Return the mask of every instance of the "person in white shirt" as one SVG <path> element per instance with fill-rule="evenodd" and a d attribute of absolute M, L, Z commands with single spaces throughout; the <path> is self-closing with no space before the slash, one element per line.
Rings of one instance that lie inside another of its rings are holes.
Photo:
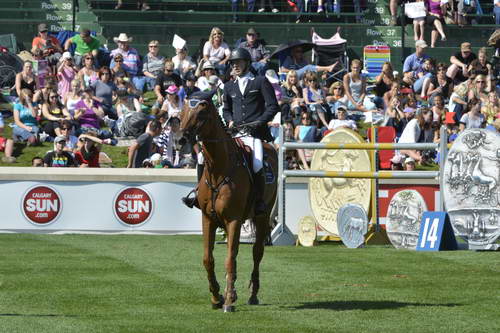
<path fill-rule="evenodd" d="M 187 72 L 192 71 L 194 72 L 196 68 L 196 64 L 193 62 L 191 57 L 187 55 L 187 50 L 185 47 L 181 49 L 176 49 L 176 54 L 177 55 L 172 58 L 172 62 L 174 63 L 174 69 L 183 79 Z"/>
<path fill-rule="evenodd" d="M 343 106 L 339 106 L 336 111 L 336 112 L 338 119 L 333 119 L 329 122 L 328 127 L 328 129 L 333 130 L 337 129 L 338 128 L 346 128 L 354 130 L 357 130 L 357 127 L 355 121 L 347 119 L 346 120 L 347 113 L 347 109 Z"/>

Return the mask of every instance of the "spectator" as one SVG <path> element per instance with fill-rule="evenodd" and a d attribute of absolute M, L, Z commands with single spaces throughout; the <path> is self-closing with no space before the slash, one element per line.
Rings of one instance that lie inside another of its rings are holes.
<path fill-rule="evenodd" d="M 474 80 L 470 80 L 475 83 L 472 85 L 468 91 L 468 99 L 470 100 L 473 98 L 477 98 L 482 103 L 486 103 L 488 100 L 488 93 L 493 90 L 492 89 L 491 85 L 491 81 L 487 79 L 485 75 L 477 75 Z"/>
<path fill-rule="evenodd" d="M 185 84 L 183 88 L 183 94 L 185 98 L 189 98 L 191 94 L 192 94 L 201 90 L 199 88 L 195 86 L 196 78 L 193 73 L 188 73 L 186 74 L 185 79 Z"/>
<path fill-rule="evenodd" d="M 34 97 L 30 89 L 22 89 L 19 98 L 19 102 L 14 104 L 13 113 L 14 120 L 13 133 L 13 137 L 15 141 L 19 141 L 26 142 L 30 145 L 34 145 L 38 143 L 38 135 L 39 129 L 37 119 L 37 113 L 33 105 L 32 98 Z"/>
<path fill-rule="evenodd" d="M 86 87 L 90 87 L 94 82 L 98 80 L 98 73 L 95 68 L 94 63 L 94 59 L 91 54 L 86 54 L 83 58 L 84 65 L 78 73 L 78 77 L 79 81 L 83 84 L 82 89 L 85 89 Z"/>
<path fill-rule="evenodd" d="M 216 91 L 212 98 L 212 101 L 217 110 L 219 110 L 219 108 L 223 106 L 223 86 L 224 86 L 220 80 L 216 75 L 212 75 L 208 80 L 210 87 L 208 90 L 216 90 Z"/>
<path fill-rule="evenodd" d="M 106 116 L 111 119 L 117 119 L 117 115 L 115 110 L 113 108 L 113 98 L 116 94 L 117 88 L 111 78 L 111 70 L 106 66 L 104 66 L 99 69 L 98 74 L 98 79 L 92 83 L 91 87 L 94 91 L 94 100 L 98 102 L 101 106 Z"/>
<path fill-rule="evenodd" d="M 13 155 L 14 145 L 14 141 L 11 139 L 5 139 L 4 137 L 0 137 L 0 152 L 4 152 L 4 156 L 2 158 L 2 162 L 7 163 L 15 163 L 16 159 Z"/>
<path fill-rule="evenodd" d="M 460 52 L 457 52 L 453 55 L 450 58 L 451 65 L 449 67 L 446 73 L 449 78 L 458 82 L 462 82 L 466 80 L 469 76 L 469 66 L 477 57 L 472 51 L 470 42 L 463 42 L 461 45 Z"/>
<path fill-rule="evenodd" d="M 38 156 L 34 156 L 36 157 L 33 157 L 31 161 L 32 163 L 32 167 L 44 167 L 44 162 L 42 158 Z"/>
<path fill-rule="evenodd" d="M 444 21 L 444 17 L 441 6 L 442 4 L 442 0 L 425 0 L 428 13 L 426 20 L 428 25 L 432 26 L 433 29 L 431 33 L 431 48 L 434 48 L 439 34 L 442 41 L 446 41 L 446 36 L 443 29 Z"/>
<path fill-rule="evenodd" d="M 100 131 L 101 125 L 101 121 L 104 116 L 104 112 L 102 108 L 99 103 L 94 100 L 93 91 L 91 88 L 86 88 L 83 92 L 82 98 L 75 106 L 75 113 L 74 118 L 78 123 L 80 127 L 80 131 L 83 133 L 87 133 L 89 131 L 97 131 L 101 137 L 105 137 L 103 136 L 109 137 L 110 135 L 105 131 Z"/>
<path fill-rule="evenodd" d="M 174 63 L 174 71 L 183 78 L 185 79 L 186 74 L 189 72 L 194 72 L 196 69 L 196 64 L 193 62 L 191 57 L 187 55 L 187 50 L 185 46 L 184 48 L 180 49 L 176 49 L 176 54 L 177 55 L 172 58 L 172 62 Z"/>
<path fill-rule="evenodd" d="M 71 117 L 73 118 L 75 113 L 75 106 L 81 99 L 81 85 L 80 81 L 75 79 L 71 82 L 71 86 L 70 90 L 63 99 L 63 104 L 66 108 Z"/>
<path fill-rule="evenodd" d="M 145 11 L 150 10 L 150 6 L 147 4 L 147 0 L 137 0 L 137 9 L 139 10 Z M 118 0 L 115 9 L 121 9 L 123 5 L 123 0 Z"/>
<path fill-rule="evenodd" d="M 148 45 L 149 51 L 144 58 L 143 69 L 143 73 L 145 77 L 146 85 L 148 90 L 153 90 L 157 79 L 159 75 L 164 69 L 165 57 L 159 55 L 159 42 L 156 40 L 151 40 Z"/>
<path fill-rule="evenodd" d="M 345 106 L 339 106 L 336 111 L 336 112 L 338 119 L 332 119 L 328 125 L 328 129 L 333 130 L 337 129 L 338 128 L 344 128 L 351 129 L 355 131 L 357 130 L 357 128 L 356 123 L 352 120 L 350 120 L 346 119 L 347 114 L 347 110 Z"/>
<path fill-rule="evenodd" d="M 415 160 L 411 157 L 407 157 L 404 162 L 404 170 L 407 171 L 415 171 Z"/>
<path fill-rule="evenodd" d="M 93 62 L 97 63 L 100 45 L 100 41 L 96 38 L 92 36 L 90 30 L 86 29 L 82 29 L 80 33 L 70 38 L 65 42 L 64 49 L 68 52 L 72 44 L 75 44 L 76 46 L 74 53 L 74 58 L 76 66 L 82 67 L 82 58 L 87 55 L 89 55 L 93 57 L 95 61 Z"/>
<path fill-rule="evenodd" d="M 229 46 L 225 43 L 223 38 L 224 34 L 220 28 L 214 27 L 211 31 L 208 41 L 204 44 L 203 51 L 203 58 L 205 62 L 209 61 L 213 64 L 217 71 L 219 75 L 223 76 L 225 74 L 230 54 L 230 50 Z"/>
<path fill-rule="evenodd" d="M 178 117 L 178 116 L 182 109 L 182 102 L 179 97 L 178 94 L 179 89 L 178 89 L 176 85 L 171 85 L 167 90 L 167 97 L 163 103 L 161 110 L 168 113 L 168 117 Z"/>
<path fill-rule="evenodd" d="M 180 150 L 181 146 L 179 143 L 182 137 L 182 133 L 180 130 L 180 122 L 179 118 L 175 117 L 170 117 L 166 122 L 161 134 L 153 139 L 154 144 L 157 146 L 158 151 L 161 155 L 161 163 L 162 167 L 167 168 L 173 168 L 178 167 L 181 160 L 181 154 Z M 163 113 L 162 117 L 166 117 L 167 113 Z"/>
<path fill-rule="evenodd" d="M 264 75 L 267 68 L 270 57 L 270 53 L 265 47 L 262 42 L 257 39 L 258 34 L 254 28 L 249 28 L 246 34 L 246 41 L 239 44 L 239 48 L 243 48 L 247 50 L 250 54 L 252 58 L 252 66 L 255 71 L 260 75 Z"/>
<path fill-rule="evenodd" d="M 425 29 L 426 17 L 424 14 L 424 16 L 418 17 L 413 18 L 414 35 L 414 39 L 415 41 L 420 40 L 424 40 L 425 33 Z M 416 0 L 416 2 L 424 2 L 424 0 Z"/>
<path fill-rule="evenodd" d="M 345 93 L 348 99 L 348 103 L 347 106 L 348 110 L 358 111 L 365 112 L 376 110 L 376 106 L 371 100 L 366 97 L 366 77 L 361 75 L 361 61 L 355 58 L 351 63 L 351 72 L 347 73 L 343 78 L 344 87 Z"/>
<path fill-rule="evenodd" d="M 493 0 L 494 6 L 495 23 L 497 26 L 500 25 L 500 0 Z"/>
<path fill-rule="evenodd" d="M 432 122 L 432 111 L 426 108 L 418 109 L 417 117 L 409 121 L 405 127 L 398 142 L 401 143 L 413 143 L 424 142 L 423 138 L 427 137 L 426 136 L 425 132 L 429 132 L 433 134 L 431 126 Z M 425 162 L 425 158 L 423 156 L 421 151 L 411 150 L 400 150 L 401 154 L 407 155 L 408 157 L 412 157 L 417 163 L 422 164 Z"/>
<path fill-rule="evenodd" d="M 413 85 L 413 89 L 416 94 L 421 94 L 422 90 L 422 88 L 426 80 L 430 80 L 434 75 L 434 71 L 435 63 L 434 59 L 430 58 L 426 58 L 428 59 L 425 59 L 422 66 L 418 68 L 414 71 L 414 77 L 416 80 Z"/>
<path fill-rule="evenodd" d="M 481 112 L 486 118 L 487 123 L 491 130 L 491 127 L 496 118 L 500 117 L 500 105 L 496 91 L 492 91 L 488 93 L 488 100 L 487 102 L 482 104 L 481 111 Z"/>
<path fill-rule="evenodd" d="M 327 116 L 325 116 L 326 110 L 323 106 L 323 104 L 326 104 L 326 100 L 324 92 L 320 87 L 316 73 L 312 72 L 307 72 L 305 75 L 305 87 L 303 90 L 304 101 L 314 120 L 318 122 L 318 117 L 321 122 L 322 126 L 328 127 Z"/>
<path fill-rule="evenodd" d="M 16 74 L 15 84 L 15 88 L 17 96 L 19 97 L 22 89 L 29 89 L 33 95 L 38 88 L 39 88 L 39 84 L 38 77 L 34 74 L 33 69 L 33 63 L 30 61 L 24 61 L 23 67 L 22 71 Z"/>
<path fill-rule="evenodd" d="M 386 112 L 386 126 L 390 126 L 394 128 L 396 133 L 396 138 L 400 137 L 405 127 L 408 123 L 414 117 L 415 111 L 413 108 L 404 108 L 400 100 L 397 96 L 392 98 L 387 107 Z"/>
<path fill-rule="evenodd" d="M 55 77 L 51 76 L 46 78 L 45 86 L 43 88 L 36 90 L 34 95 L 33 98 L 33 103 L 38 103 L 34 105 L 41 105 L 49 101 L 49 97 L 50 93 L 55 92 L 57 92 L 57 80 Z"/>
<path fill-rule="evenodd" d="M 301 117 L 301 123 L 295 127 L 294 138 L 296 142 L 316 142 L 316 126 L 312 124 L 312 115 L 308 112 L 303 112 L 300 117 Z M 308 163 L 308 159 L 306 156 L 306 151 L 303 149 L 297 149 L 297 152 L 302 163 L 303 169 L 309 170 L 310 168 Z"/>
<path fill-rule="evenodd" d="M 432 109 L 433 115 L 433 122 L 442 122 L 445 120 L 445 116 L 446 112 L 448 112 L 447 108 L 445 106 L 443 97 L 438 94 L 434 96 Z"/>
<path fill-rule="evenodd" d="M 473 72 L 479 75 L 480 74 L 487 76 L 489 80 L 494 81 L 494 77 L 493 68 L 492 64 L 487 60 L 487 52 L 485 47 L 481 47 L 478 52 L 477 59 L 473 60 L 470 64 L 468 70 L 469 74 Z"/>
<path fill-rule="evenodd" d="M 148 158 L 152 154 L 152 150 L 153 138 L 157 136 L 162 132 L 161 123 L 157 120 L 152 120 L 148 125 L 145 132 L 137 138 L 136 143 L 132 144 L 129 149 L 128 154 L 128 161 L 127 168 L 138 168 L 142 167 L 143 161 Z"/>
<path fill-rule="evenodd" d="M 261 0 L 260 3 L 260 7 L 258 11 L 259 13 L 264 12 L 265 12 L 266 8 L 265 6 L 267 1 L 268 3 L 272 13 L 278 13 L 279 11 L 274 5 L 272 0 Z"/>
<path fill-rule="evenodd" d="M 231 0 L 231 9 L 233 13 L 233 23 L 237 22 L 239 19 L 236 13 L 237 12 L 240 10 L 238 9 L 240 0 Z M 248 0 L 246 1 L 247 5 L 247 11 L 252 13 L 253 11 L 254 13 L 255 5 L 255 0 Z"/>
<path fill-rule="evenodd" d="M 60 128 L 61 136 L 65 138 L 66 144 L 65 148 L 64 149 L 70 152 L 73 152 L 77 147 L 78 138 L 77 137 L 73 135 L 72 126 L 72 122 L 66 119 L 65 119 L 60 122 Z"/>
<path fill-rule="evenodd" d="M 333 116 L 336 116 L 336 112 L 338 108 L 338 107 L 347 105 L 347 99 L 344 93 L 343 84 L 343 83 L 338 81 L 333 83 L 332 83 L 329 89 L 329 91 L 326 97 L 326 100 L 329 106 Z"/>
<path fill-rule="evenodd" d="M 164 67 L 164 72 L 160 73 L 156 81 L 155 88 L 154 90 L 157 97 L 157 102 L 154 107 L 155 108 L 160 109 L 165 99 L 167 93 L 166 92 L 169 87 L 173 85 L 179 88 L 182 86 L 182 80 L 180 76 L 174 72 L 174 63 L 171 61 L 166 61 Z"/>
<path fill-rule="evenodd" d="M 390 26 L 396 26 L 397 24 L 397 13 L 399 4 L 403 1 L 399 0 L 390 0 L 389 3 L 390 12 L 391 16 L 390 22 Z"/>
<path fill-rule="evenodd" d="M 97 133 L 93 131 L 89 131 L 85 134 L 80 135 L 77 148 L 75 152 L 75 159 L 78 163 L 80 168 L 81 167 L 100 168 L 99 158 L 100 156 L 101 146 L 104 142 L 109 144 L 111 141 L 110 139 L 102 140 L 97 137 Z"/>
<path fill-rule="evenodd" d="M 38 49 L 41 50 L 43 58 L 48 61 L 50 66 L 56 66 L 63 52 L 63 51 L 59 42 L 55 37 L 49 35 L 48 30 L 47 24 L 43 23 L 38 25 L 38 36 L 33 39 L 32 44 L 32 53 L 36 53 Z M 50 73 L 55 74 L 55 70 Z"/>
<path fill-rule="evenodd" d="M 215 68 L 212 63 L 208 61 L 203 64 L 202 70 L 202 74 L 198 79 L 196 83 L 196 86 L 202 91 L 208 90 L 210 86 L 208 82 L 209 77 L 210 77 L 215 74 Z"/>
<path fill-rule="evenodd" d="M 440 95 L 447 100 L 451 95 L 453 91 L 454 86 L 452 80 L 446 76 L 447 68 L 445 64 L 441 63 L 437 65 L 437 73 L 430 78 L 426 78 L 424 81 L 421 94 L 421 97 L 428 100 L 432 105 L 433 100 L 436 95 Z"/>
<path fill-rule="evenodd" d="M 384 109 L 385 107 L 383 98 L 385 93 L 391 90 L 392 85 L 396 80 L 394 76 L 393 71 L 392 64 L 389 62 L 385 62 L 382 67 L 382 72 L 376 77 L 375 82 L 375 86 L 374 91 L 376 96 L 374 100 L 375 103 L 378 108 Z"/>
<path fill-rule="evenodd" d="M 73 64 L 73 60 L 69 52 L 64 52 L 61 58 L 61 60 L 58 66 L 58 74 L 57 76 L 59 81 L 58 84 L 58 93 L 61 97 L 64 101 L 64 99 L 71 88 L 71 83 L 75 78 L 77 74 L 77 70 Z"/>
<path fill-rule="evenodd" d="M 461 131 L 466 129 L 477 128 L 484 128 L 486 123 L 484 115 L 480 113 L 481 105 L 480 99 L 475 98 L 471 98 L 467 104 L 467 110 L 468 112 L 461 117 L 459 126 Z"/>
<path fill-rule="evenodd" d="M 61 135 L 60 126 L 60 121 L 63 119 L 71 120 L 71 117 L 67 110 L 59 100 L 58 96 L 56 92 L 52 92 L 49 96 L 49 102 L 42 104 L 42 114 L 44 119 L 46 120 L 43 129 L 44 132 L 52 137 L 56 137 Z"/>
<path fill-rule="evenodd" d="M 63 136 L 57 136 L 54 141 L 54 150 L 47 152 L 43 159 L 45 167 L 75 167 L 75 162 L 73 158 L 72 154 L 65 150 L 64 149 L 66 145 L 66 138 Z"/>
<path fill-rule="evenodd" d="M 124 63 L 123 56 L 120 54 L 116 54 L 113 59 L 115 64 L 111 69 L 112 74 L 112 78 L 113 76 L 115 80 L 115 83 L 118 78 L 124 78 L 128 80 L 130 79 L 130 75 L 128 73 L 125 69 L 123 63 Z"/>
<path fill-rule="evenodd" d="M 123 68 L 128 74 L 131 78 L 133 84 L 138 91 L 141 92 L 143 91 L 145 83 L 145 78 L 139 75 L 141 70 L 142 65 L 140 57 L 136 49 L 130 47 L 129 43 L 132 41 L 132 37 L 129 38 L 126 33 L 120 33 L 118 37 L 113 38 L 114 42 L 118 44 L 118 48 L 111 51 L 111 55 L 113 59 L 110 64 L 110 68 L 113 69 L 115 66 L 115 56 L 119 54 L 123 56 Z"/>
<path fill-rule="evenodd" d="M 287 74 L 286 79 L 282 86 L 282 97 L 284 102 L 281 107 L 283 113 L 285 119 L 291 118 L 297 120 L 296 123 L 300 123 L 299 117 L 302 111 L 302 107 L 305 107 L 304 100 L 302 96 L 302 90 L 299 84 L 298 75 L 295 70 L 290 70 Z"/>
<path fill-rule="evenodd" d="M 457 1 L 457 5 L 458 25 L 461 27 L 468 23 L 467 21 L 468 14 L 475 14 L 477 11 L 477 7 L 476 0 L 459 0 Z"/>
<path fill-rule="evenodd" d="M 422 69 L 424 61 L 429 58 L 425 53 L 427 47 L 427 43 L 423 40 L 417 40 L 415 44 L 416 51 L 405 59 L 403 67 L 403 73 L 405 73 L 405 76 L 409 78 L 413 81 L 417 80 L 416 73 Z M 409 83 L 411 82 L 406 82 Z"/>
<path fill-rule="evenodd" d="M 400 83 L 397 81 L 396 81 L 392 83 L 391 88 L 388 92 L 385 93 L 383 97 L 385 107 L 386 111 L 387 109 L 390 105 L 391 101 L 393 101 L 393 98 L 400 97 L 401 95 L 400 87 Z"/>
<path fill-rule="evenodd" d="M 460 84 L 455 86 L 453 92 L 450 97 L 450 100 L 448 106 L 448 110 L 455 113 L 454 119 L 457 124 L 464 113 L 464 109 L 466 108 L 468 99 L 468 91 L 473 88 L 475 76 L 473 76 L 466 81 Z"/>
<path fill-rule="evenodd" d="M 295 70 L 300 80 L 307 71 L 316 72 L 324 72 L 322 71 L 331 72 L 337 66 L 338 62 L 336 62 L 329 66 L 321 66 L 308 64 L 308 63 L 304 56 L 304 52 L 302 46 L 299 45 L 292 48 L 291 51 L 291 55 L 286 57 L 282 64 L 280 68 L 280 72 L 287 73 L 291 70 Z"/>

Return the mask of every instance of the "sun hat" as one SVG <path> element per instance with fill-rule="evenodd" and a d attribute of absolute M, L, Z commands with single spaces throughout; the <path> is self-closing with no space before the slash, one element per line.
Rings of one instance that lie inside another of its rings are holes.
<path fill-rule="evenodd" d="M 179 91 L 178 90 L 177 86 L 173 85 L 170 85 L 166 90 L 167 94 L 175 94 Z"/>
<path fill-rule="evenodd" d="M 279 83 L 279 78 L 276 72 L 272 69 L 268 69 L 265 73 L 265 77 L 269 80 L 269 82 L 274 84 Z"/>
<path fill-rule="evenodd" d="M 210 61 L 206 61 L 203 65 L 202 70 L 211 69 L 215 69 L 215 68 L 211 62 Z"/>
<path fill-rule="evenodd" d="M 126 33 L 120 33 L 118 37 L 114 37 L 113 40 L 115 43 L 122 42 L 132 42 L 133 38 L 132 37 L 128 37 Z"/>

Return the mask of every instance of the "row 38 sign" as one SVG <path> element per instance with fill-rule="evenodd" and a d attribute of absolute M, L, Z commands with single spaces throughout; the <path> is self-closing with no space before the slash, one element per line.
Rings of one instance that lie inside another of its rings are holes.
<path fill-rule="evenodd" d="M 38 226 L 45 226 L 50 224 L 56 222 L 64 208 L 62 197 L 55 189 L 49 186 L 44 185 L 42 186 L 34 186 L 27 190 L 22 199 L 21 204 L 21 209 L 24 216 L 28 221 Z M 127 187 L 120 190 L 114 198 L 112 208 L 114 215 L 119 222 L 127 226 L 140 226 L 147 222 L 153 213 L 153 201 L 151 195 L 143 189 L 136 187 Z"/>

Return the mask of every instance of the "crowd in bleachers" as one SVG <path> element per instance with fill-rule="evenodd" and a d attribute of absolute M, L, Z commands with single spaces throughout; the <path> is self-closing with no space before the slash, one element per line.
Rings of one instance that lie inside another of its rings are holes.
<path fill-rule="evenodd" d="M 195 167 L 196 156 L 190 143 L 183 139 L 179 129 L 179 114 L 186 99 L 194 92 L 217 89 L 212 102 L 221 110 L 224 81 L 234 79 L 228 61 L 231 49 L 221 29 L 213 27 L 198 59 L 190 58 L 186 46 L 179 46 L 173 59 L 162 56 L 160 41 L 152 40 L 148 45 L 149 53 L 141 55 L 130 45 L 134 37 L 121 33 L 113 39 L 116 47 L 108 53 L 104 52 L 98 39 L 92 36 L 89 30 L 83 29 L 63 44 L 49 34 L 47 24 L 38 25 L 38 35 L 33 39 L 31 53 L 25 61 L 22 72 L 18 73 L 12 94 L 13 108 L 12 139 L 1 138 L 0 147 L 4 151 L 3 162 L 12 163 L 16 160 L 13 154 L 14 141 L 36 146 L 40 141 L 54 142 L 54 152 L 42 159 L 45 166 L 76 166 L 99 167 L 100 144 L 114 145 L 132 137 L 136 140 L 130 145 L 128 167 Z M 303 142 L 318 141 L 327 133 L 343 127 L 357 131 L 366 121 L 392 127 L 399 142 L 431 142 L 439 140 L 439 128 L 445 124 L 451 141 L 464 128 L 486 127 L 496 131 L 500 125 L 500 108 L 496 86 L 497 72 L 485 48 L 480 48 L 476 55 L 467 41 L 457 46 L 457 52 L 451 55 L 449 63 L 437 63 L 426 55 L 427 42 L 416 35 L 415 50 L 405 61 L 402 73 L 396 73 L 388 61 L 374 80 L 369 80 L 363 71 L 362 61 L 352 59 L 343 78 L 329 75 L 342 66 L 337 62 L 324 67 L 309 63 L 300 44 L 292 48 L 276 72 L 270 64 L 270 52 L 256 30 L 251 27 L 238 46 L 247 49 L 252 57 L 252 69 L 256 74 L 265 75 L 273 86 L 281 111 L 269 125 L 277 146 L 279 126 L 283 124 L 285 140 Z M 435 160 L 432 152 L 400 151 L 393 160 L 394 168 L 402 168 L 404 164 L 424 164 Z M 287 156 L 287 167 L 309 169 L 311 159 L 310 152 L 298 149 L 297 154 Z M 329 7 L 330 1 L 320 2 L 318 10 Z M 146 0 L 138 3 L 146 11 Z M 441 33 L 432 20 L 431 26 Z M 0 129 L 4 125 L 0 118 Z"/>

